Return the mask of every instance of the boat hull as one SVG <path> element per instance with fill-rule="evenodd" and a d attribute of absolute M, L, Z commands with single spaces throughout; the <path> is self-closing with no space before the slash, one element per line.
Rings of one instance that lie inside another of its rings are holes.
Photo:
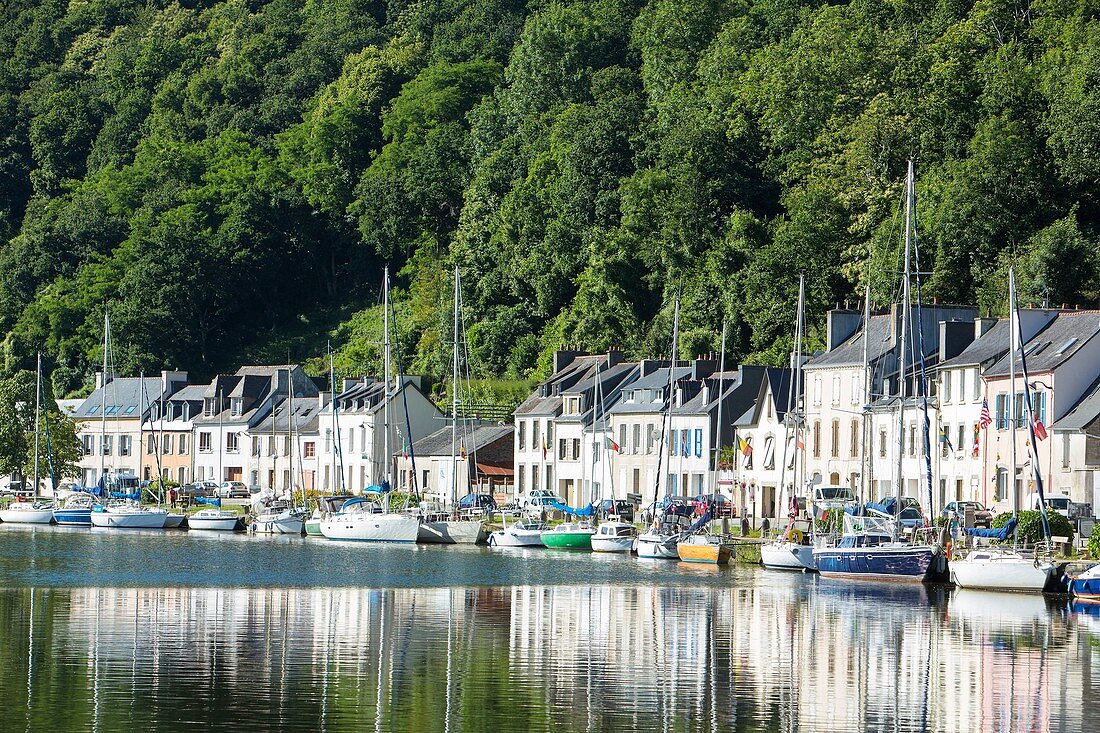
<path fill-rule="evenodd" d="M 943 571 L 943 554 L 939 547 L 931 545 L 879 545 L 842 548 L 836 547 L 814 549 L 813 556 L 818 572 L 825 578 L 836 578 L 915 583 L 928 582 Z"/>
<path fill-rule="evenodd" d="M 682 542 L 677 545 L 679 559 L 684 562 L 725 565 L 730 561 L 732 553 L 730 546 L 714 543 L 686 543 Z"/>
<path fill-rule="evenodd" d="M 761 562 L 766 568 L 778 570 L 793 570 L 797 571 L 816 570 L 813 554 L 813 547 L 786 542 L 773 542 L 761 545 Z"/>
<path fill-rule="evenodd" d="M 591 547 L 594 552 L 619 553 L 630 553 L 633 548 L 635 537 L 630 536 L 624 537 L 599 537 L 593 536 L 591 540 Z"/>
<path fill-rule="evenodd" d="M 1066 575 L 1066 579 L 1069 591 L 1078 601 L 1090 603 L 1100 603 L 1100 575 L 1093 571 L 1089 571 L 1079 576 Z"/>
<path fill-rule="evenodd" d="M 371 542 L 413 543 L 417 541 L 420 522 L 418 518 L 394 514 L 377 514 L 364 513 L 350 516 L 333 515 L 321 521 L 321 532 L 327 539 Z"/>
<path fill-rule="evenodd" d="M 193 516 L 188 519 L 188 526 L 189 530 L 205 531 L 235 531 L 239 525 L 239 520 L 237 517 L 225 518 L 196 518 Z"/>
<path fill-rule="evenodd" d="M 676 535 L 664 535 L 652 533 L 645 533 L 637 537 L 636 544 L 636 550 L 639 558 L 664 559 L 679 559 Z"/>
<path fill-rule="evenodd" d="M 256 533 L 263 534 L 276 534 L 299 535 L 303 534 L 304 530 L 304 520 L 299 517 L 289 516 L 290 517 L 258 518 L 250 525 L 250 530 Z"/>
<path fill-rule="evenodd" d="M 186 515 L 179 513 L 171 513 L 171 512 L 166 515 L 163 526 L 166 529 L 175 529 L 180 527 L 186 518 Z"/>
<path fill-rule="evenodd" d="M 433 544 L 476 544 L 484 541 L 487 536 L 482 522 L 478 520 L 440 520 L 438 521 L 424 521 L 420 523 L 417 538 L 417 542 Z"/>
<path fill-rule="evenodd" d="M 50 508 L 48 509 L 32 509 L 22 510 L 10 509 L 0 511 L 0 521 L 12 524 L 48 524 L 52 522 L 54 518 L 54 510 Z"/>
<path fill-rule="evenodd" d="M 317 518 L 312 518 L 308 520 L 304 524 L 306 534 L 309 536 L 323 536 L 321 529 L 321 519 Z"/>
<path fill-rule="evenodd" d="M 561 549 L 592 550 L 592 536 L 595 530 L 577 531 L 552 531 L 542 532 L 541 539 L 542 544 L 548 548 Z"/>
<path fill-rule="evenodd" d="M 541 531 L 523 531 L 499 530 L 489 535 L 488 544 L 493 547 L 542 547 Z"/>
<path fill-rule="evenodd" d="M 121 529 L 160 529 L 164 527 L 165 513 L 161 512 L 148 512 L 116 513 L 108 511 L 92 512 L 91 519 L 92 525 L 98 527 L 105 527 Z"/>
<path fill-rule="evenodd" d="M 953 560 L 950 565 L 952 579 L 956 585 L 962 588 L 1024 592 L 1041 592 L 1047 587 L 1055 573 L 1055 565 L 1048 563 L 1035 563 L 1032 559 L 1016 557 L 981 560 Z"/>
<path fill-rule="evenodd" d="M 58 525 L 77 526 L 91 526 L 91 516 L 92 512 L 89 507 L 84 509 L 58 509 L 53 512 L 54 519 Z"/>

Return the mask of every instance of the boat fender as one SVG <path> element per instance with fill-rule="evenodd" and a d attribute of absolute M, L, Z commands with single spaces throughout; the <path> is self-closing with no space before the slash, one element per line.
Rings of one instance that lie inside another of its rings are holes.
<path fill-rule="evenodd" d="M 796 544 L 802 544 L 804 537 L 802 531 L 796 528 L 790 528 L 786 534 L 786 539 L 790 542 Z"/>

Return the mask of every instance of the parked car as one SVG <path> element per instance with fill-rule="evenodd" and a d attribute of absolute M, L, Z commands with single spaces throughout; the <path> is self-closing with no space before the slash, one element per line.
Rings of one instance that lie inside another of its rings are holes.
<path fill-rule="evenodd" d="M 194 501 L 195 497 L 211 498 L 217 496 L 217 485 L 213 485 L 212 482 L 196 482 L 181 486 L 177 491 L 179 500 L 189 502 Z"/>
<path fill-rule="evenodd" d="M 922 510 L 918 500 L 911 497 L 904 497 L 901 501 L 899 511 L 897 497 L 890 496 L 881 498 L 877 503 L 882 506 L 886 507 L 897 516 L 899 526 L 908 528 L 924 526 L 925 522 Z"/>
<path fill-rule="evenodd" d="M 496 511 L 497 505 L 492 495 L 486 494 L 471 493 L 461 498 L 457 505 L 460 512 L 471 514 L 482 514 Z"/>
<path fill-rule="evenodd" d="M 216 494 L 222 498 L 249 498 L 250 492 L 243 482 L 237 481 L 226 481 L 221 484 Z"/>
<path fill-rule="evenodd" d="M 621 500 L 606 499 L 601 501 L 598 507 L 599 513 L 603 516 L 618 515 L 621 520 L 625 522 L 632 523 L 635 517 L 635 505 L 631 501 Z"/>
<path fill-rule="evenodd" d="M 812 502 L 814 515 L 819 518 L 828 510 L 834 509 L 845 510 L 858 505 L 857 497 L 851 487 L 826 485 L 813 487 Z"/>
<path fill-rule="evenodd" d="M 989 527 L 995 515 L 980 502 L 974 501 L 953 501 L 945 505 L 942 513 L 945 518 L 949 518 L 952 514 L 956 514 L 961 522 L 964 518 L 968 510 L 973 510 L 975 526 L 984 527 Z"/>
<path fill-rule="evenodd" d="M 717 519 L 726 518 L 735 518 L 737 514 L 735 506 L 731 499 L 722 494 L 709 494 L 705 495 L 698 495 L 693 500 L 696 506 L 696 514 L 700 515 L 705 511 L 705 507 L 709 504 L 712 508 L 712 516 Z"/>
<path fill-rule="evenodd" d="M 529 515 L 537 516 L 545 510 L 550 509 L 549 504 L 554 503 L 564 504 L 564 499 L 558 496 L 549 490 L 538 489 L 534 489 L 529 492 L 527 496 L 523 501 L 523 512 Z"/>

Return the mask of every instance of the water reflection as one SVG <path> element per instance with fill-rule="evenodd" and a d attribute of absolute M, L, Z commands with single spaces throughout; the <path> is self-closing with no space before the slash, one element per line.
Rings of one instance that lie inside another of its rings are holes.
<path fill-rule="evenodd" d="M 792 730 L 1082 731 L 1095 724 L 1085 711 L 1098 700 L 1092 665 L 1100 661 L 1100 619 L 1093 610 L 1026 596 L 843 585 L 803 576 L 754 573 L 732 588 L 531 586 L 467 589 L 81 589 L 0 591 L 3 644 L 0 651 L 0 730 L 178 730 L 191 729 L 437 731 L 659 730 L 663 731 Z"/>

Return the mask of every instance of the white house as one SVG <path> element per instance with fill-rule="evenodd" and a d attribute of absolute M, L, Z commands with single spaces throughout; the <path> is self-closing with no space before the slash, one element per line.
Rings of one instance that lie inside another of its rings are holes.
<path fill-rule="evenodd" d="M 319 467 L 320 485 L 325 491 L 361 493 L 372 485 L 380 485 L 387 476 L 397 477 L 393 466 L 387 471 L 388 461 L 401 454 L 403 448 L 439 430 L 443 424 L 444 415 L 420 390 L 421 378 L 416 376 L 403 376 L 397 388 L 387 391 L 383 381 L 369 377 L 345 378 L 342 391 L 318 415 L 320 442 Z M 389 459 L 386 453 L 386 438 L 389 433 Z"/>
<path fill-rule="evenodd" d="M 491 494 L 500 504 L 512 494 L 513 455 L 514 427 L 505 423 L 480 422 L 461 419 L 453 432 L 449 420 L 435 432 L 416 441 L 410 451 L 403 451 L 396 456 L 398 485 L 404 488 L 411 487 L 415 463 L 416 489 L 424 502 L 447 510 L 455 502 L 470 493 Z"/>
<path fill-rule="evenodd" d="M 764 370 L 752 406 L 734 421 L 736 441 L 744 440 L 746 445 L 752 447 L 751 452 L 738 451 L 736 459 L 734 498 L 742 515 L 749 515 L 754 518 L 786 516 L 785 504 L 791 497 L 805 495 L 805 485 L 795 486 L 794 479 L 796 440 L 794 426 L 787 427 L 785 421 L 791 401 L 793 374 L 791 369 L 768 368 Z"/>

